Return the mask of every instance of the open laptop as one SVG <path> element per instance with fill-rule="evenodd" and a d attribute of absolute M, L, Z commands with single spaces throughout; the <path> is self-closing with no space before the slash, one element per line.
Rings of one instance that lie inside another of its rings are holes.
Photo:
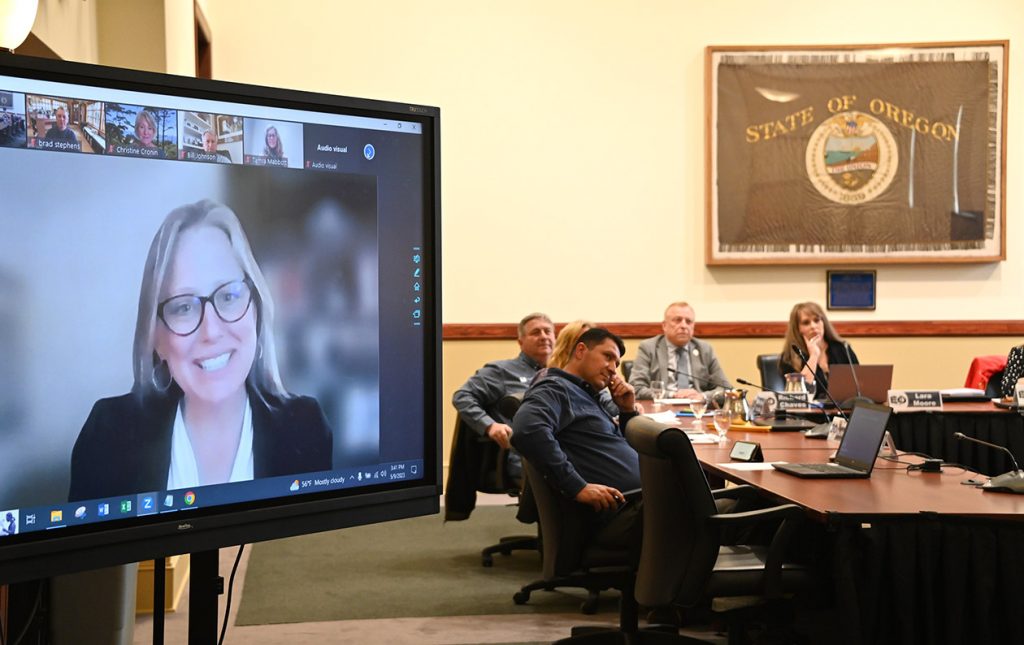
<path fill-rule="evenodd" d="M 860 387 L 860 396 L 865 397 L 876 403 L 885 402 L 892 385 L 893 365 L 866 365 L 832 364 L 830 368 L 828 383 L 830 392 L 835 400 L 841 404 L 858 396 L 858 382 Z"/>
<path fill-rule="evenodd" d="M 808 478 L 868 478 L 871 473 L 883 439 L 887 423 L 891 413 L 891 407 L 858 402 L 851 413 L 849 423 L 835 457 L 835 461 L 831 463 L 791 464 L 772 464 L 776 470 L 799 477 Z"/>

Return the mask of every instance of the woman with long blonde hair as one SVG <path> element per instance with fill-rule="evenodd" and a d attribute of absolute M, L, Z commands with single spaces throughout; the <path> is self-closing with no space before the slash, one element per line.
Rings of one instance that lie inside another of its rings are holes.
<path fill-rule="evenodd" d="M 838 334 L 819 304 L 812 302 L 803 302 L 795 305 L 791 311 L 779 364 L 781 375 L 800 371 L 808 381 L 816 383 L 818 392 L 822 393 L 827 388 L 830 364 L 859 364 L 859 360 L 847 341 Z M 806 364 L 792 347 L 797 346 L 809 360 Z"/>

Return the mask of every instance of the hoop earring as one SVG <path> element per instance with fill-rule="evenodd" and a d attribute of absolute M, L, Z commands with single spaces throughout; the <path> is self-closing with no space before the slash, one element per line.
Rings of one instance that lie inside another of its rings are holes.
<path fill-rule="evenodd" d="M 166 361 L 162 360 L 157 366 L 155 366 L 151 374 L 151 380 L 155 389 L 159 392 L 164 393 L 169 389 L 173 380 L 172 376 L 170 375 L 169 368 Z M 161 371 L 166 372 L 166 384 L 162 384 L 158 381 L 161 377 L 159 375 Z"/>

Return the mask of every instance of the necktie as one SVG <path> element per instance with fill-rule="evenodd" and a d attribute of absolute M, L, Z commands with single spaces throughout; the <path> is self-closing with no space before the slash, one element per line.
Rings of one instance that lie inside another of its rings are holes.
<path fill-rule="evenodd" d="M 677 389 L 686 389 L 690 388 L 691 381 L 688 375 L 690 372 L 690 365 L 688 352 L 685 349 L 685 347 L 679 347 L 675 350 L 677 359 L 676 366 Z"/>

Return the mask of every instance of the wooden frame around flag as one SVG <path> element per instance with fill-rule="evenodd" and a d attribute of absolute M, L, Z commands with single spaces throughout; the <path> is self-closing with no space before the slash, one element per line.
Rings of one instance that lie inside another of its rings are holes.
<path fill-rule="evenodd" d="M 1008 40 L 940 43 L 807 46 L 710 46 L 706 48 L 705 139 L 706 265 L 848 264 L 990 262 L 1005 260 L 1005 152 Z"/>

